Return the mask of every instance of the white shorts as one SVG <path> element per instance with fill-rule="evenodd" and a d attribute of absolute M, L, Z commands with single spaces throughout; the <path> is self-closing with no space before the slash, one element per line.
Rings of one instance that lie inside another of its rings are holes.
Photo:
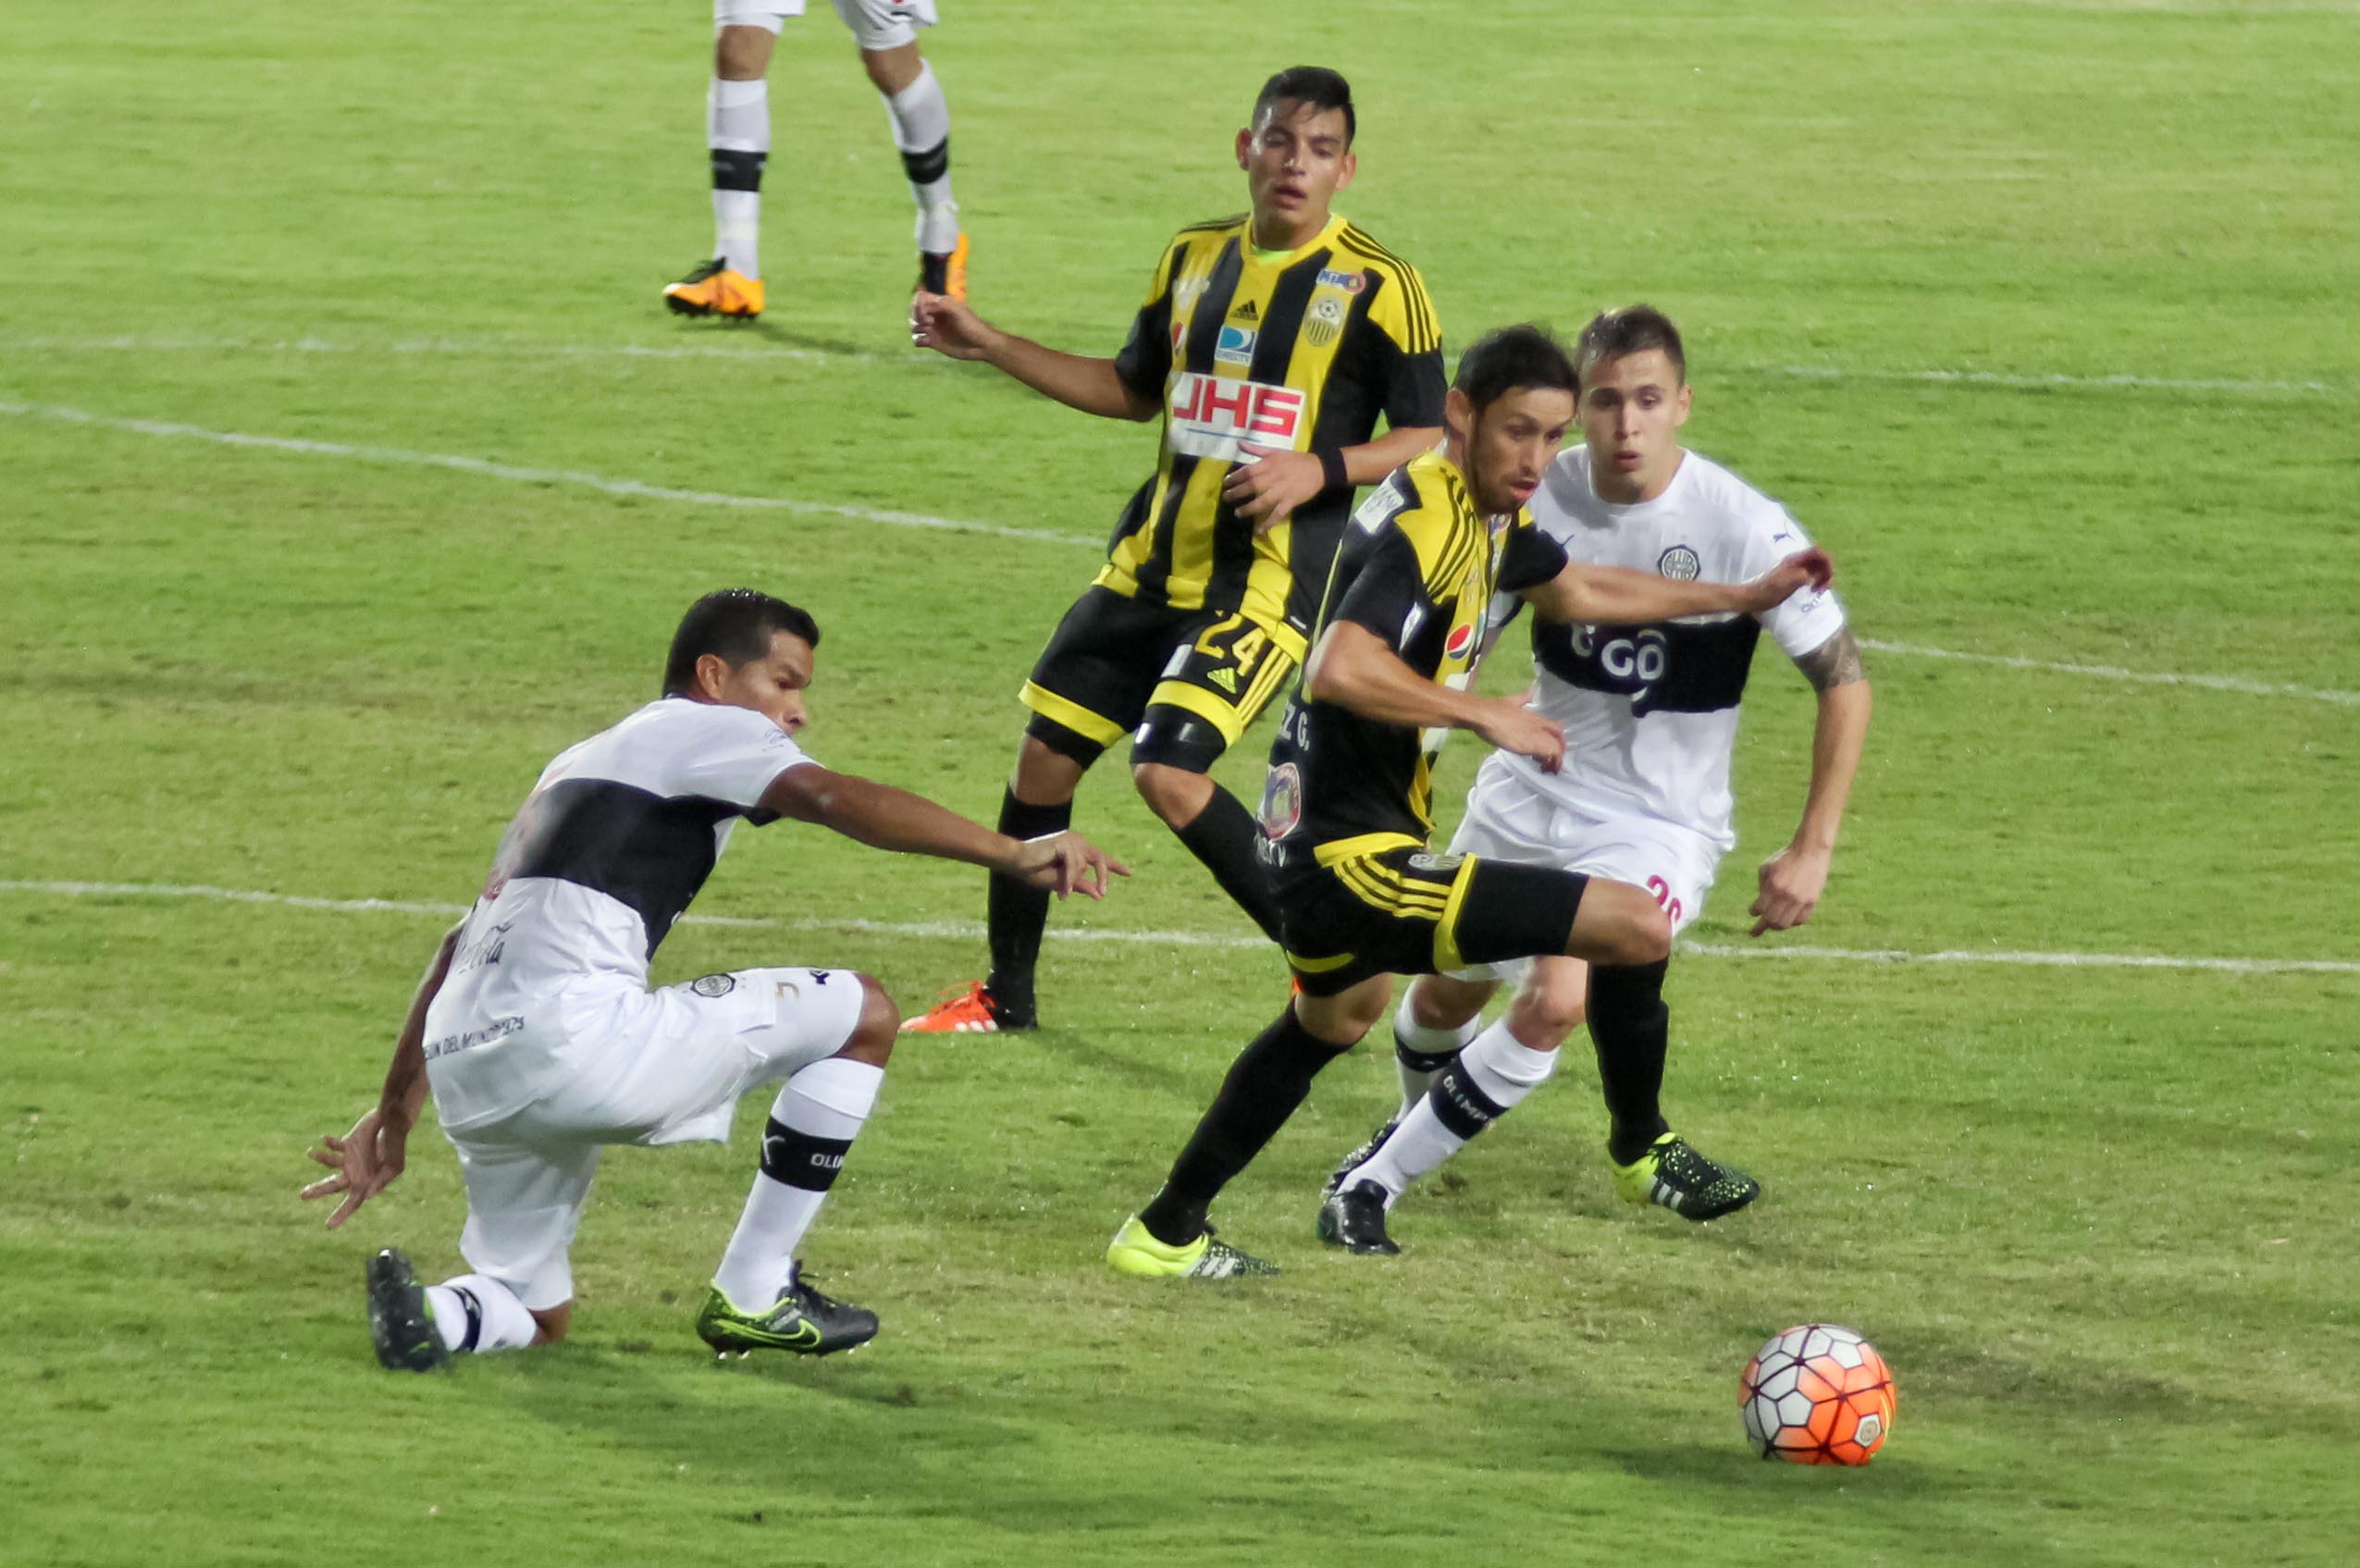
<path fill-rule="evenodd" d="M 833 0 L 835 10 L 853 33 L 859 49 L 871 53 L 914 43 L 918 29 L 937 25 L 934 0 Z M 715 26 L 758 26 L 778 34 L 785 19 L 803 16 L 806 0 L 714 0 Z"/>
<path fill-rule="evenodd" d="M 1629 883 L 1649 892 L 1664 910 L 1675 935 L 1699 914 L 1716 874 L 1721 851 L 1714 840 L 1653 816 L 1581 809 L 1534 788 L 1518 767 L 1495 753 L 1483 763 L 1468 796 L 1466 814 L 1449 846 L 1451 852 L 1583 873 Z M 1521 979 L 1529 959 L 1451 971 L 1454 979 Z"/>
<path fill-rule="evenodd" d="M 855 971 L 758 968 L 654 990 L 619 989 L 585 1019 L 577 994 L 567 1007 L 569 1039 L 556 1049 L 568 1069 L 548 1093 L 503 1117 L 447 1133 L 460 1156 L 470 1207 L 460 1247 L 471 1267 L 511 1287 L 529 1309 L 549 1310 L 572 1299 L 573 1284 L 567 1253 L 603 1145 L 726 1142 L 738 1097 L 838 1052 L 852 1035 L 861 1013 L 863 990 Z M 532 1032 L 519 1032 L 501 1051 L 536 1048 Z"/>

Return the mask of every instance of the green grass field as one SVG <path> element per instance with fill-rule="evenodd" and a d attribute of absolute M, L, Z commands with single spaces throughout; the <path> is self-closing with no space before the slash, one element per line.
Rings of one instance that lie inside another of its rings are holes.
<path fill-rule="evenodd" d="M 826 8 L 791 29 L 774 68 L 766 320 L 739 331 L 669 320 L 655 292 L 703 253 L 706 15 L 694 7 L 118 6 L 100 14 L 35 0 L 0 19 L 0 1562 L 315 1562 L 2295 1564 L 2353 1561 L 2360 1456 L 2360 16 L 2350 4 L 1724 4 L 1595 15 L 1560 6 L 1098 8 L 956 1 L 927 46 L 948 90 L 980 307 L 1053 344 L 1111 353 L 1168 232 L 1242 203 L 1226 144 L 1263 74 L 1306 57 L 1345 69 L 1362 103 L 1361 179 L 1340 206 L 1424 268 L 1449 336 L 1645 297 L 1685 323 L 1699 391 L 1691 440 L 1785 500 L 1837 556 L 1879 707 L 1835 880 L 1810 928 L 1748 945 L 1752 866 L 1790 831 L 1808 764 L 1808 690 L 1767 654 L 1738 754 L 1741 845 L 1673 979 L 1672 1114 L 1766 1181 L 1764 1203 L 1707 1228 L 1614 1203 L 1587 1056 L 1399 1212 L 1400 1260 L 1345 1259 L 1311 1239 L 1317 1179 L 1389 1105 L 1385 1054 L 1348 1058 L 1220 1208 L 1227 1230 L 1288 1269 L 1244 1289 L 1141 1288 L 1096 1261 L 1285 986 L 1283 969 L 1109 769 L 1079 817 L 1139 871 L 1105 907 L 1058 914 L 1038 1037 L 911 1044 L 807 1251 L 816 1273 L 886 1321 L 856 1358 L 714 1366 L 688 1322 L 746 1188 L 750 1145 L 612 1154 L 574 1254 L 582 1299 L 571 1344 L 412 1380 L 376 1367 L 359 1313 L 361 1259 L 389 1241 L 456 1270 L 456 1163 L 424 1128 L 404 1181 L 337 1235 L 295 1201 L 306 1142 L 365 1107 L 417 969 L 525 791 L 547 757 L 645 699 L 679 611 L 707 587 L 748 581 L 811 605 L 826 627 L 810 750 L 990 817 L 1021 722 L 1014 694 L 1154 442 L 905 347 L 908 209 L 881 113 Z M 740 836 L 698 907 L 661 952 L 657 979 L 785 960 L 867 968 L 912 1009 L 980 969 L 981 880 L 786 826 Z M 1765 1334 L 1815 1317 L 1870 1333 L 1900 1378 L 1897 1435 L 1865 1472 L 1762 1465 L 1738 1437 L 1736 1376 Z M 2020 955 L 2147 957 L 2153 967 L 1995 961 Z M 1266 728 L 1222 767 L 1252 793 Z"/>

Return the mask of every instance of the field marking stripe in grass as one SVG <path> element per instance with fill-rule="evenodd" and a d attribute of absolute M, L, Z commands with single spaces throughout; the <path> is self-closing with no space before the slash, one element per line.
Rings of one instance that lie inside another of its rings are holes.
<path fill-rule="evenodd" d="M 54 334 L 0 334 L 0 349 L 31 352 L 237 352 L 323 355 L 380 353 L 401 356 L 488 356 L 669 360 L 720 359 L 799 363 L 872 363 L 936 370 L 952 363 L 935 354 L 851 348 L 814 348 L 768 342 L 686 341 L 656 344 L 563 342 L 436 336 L 396 340 L 381 344 L 343 342 L 313 335 L 271 339 L 167 334 L 59 335 Z M 2360 386 L 2305 379 L 2164 377 L 2128 373 L 2089 375 L 1944 368 L 1880 368 L 1828 364 L 1769 364 L 1724 365 L 1723 374 L 1826 381 L 1847 380 L 2014 389 L 2132 390 L 2264 396 L 2360 397 Z"/>
<path fill-rule="evenodd" d="M 2360 975 L 2360 961 L 2327 959 L 2255 959 L 2171 956 L 2022 951 L 1856 949 L 1798 945 L 1746 945 L 1682 941 L 1678 951 L 1710 957 L 1801 959 L 1873 964 L 1993 964 L 2004 966 L 2193 970 L 2242 974 L 2324 973 Z M 0 891 L 62 896 L 117 896 L 199 899 L 349 913 L 386 913 L 451 918 L 466 913 L 469 905 L 381 899 L 343 899 L 193 884 L 130 883 L 0 879 Z M 970 921 L 890 922 L 859 919 L 778 919 L 687 915 L 685 922 L 729 928 L 800 932 L 851 931 L 868 934 L 981 941 L 986 933 L 982 923 Z M 1199 932 L 1149 932 L 1051 926 L 1045 934 L 1052 940 L 1251 950 L 1267 948 L 1267 939 Z"/>
<path fill-rule="evenodd" d="M 2117 666 L 2035 660 L 2024 657 L 1957 651 L 1912 644 L 1860 637 L 1860 646 L 1870 650 L 1904 656 L 1966 661 L 1980 664 L 2146 684 L 2188 686 L 2254 696 L 2292 697 L 2342 706 L 2360 706 L 2360 692 L 2316 688 L 2215 674 L 2137 671 Z"/>
<path fill-rule="evenodd" d="M 885 525 L 965 533 L 1099 549 L 1104 546 L 1097 537 L 970 522 L 914 512 L 799 500 L 682 488 L 578 471 L 527 467 L 460 455 L 425 452 L 403 449 L 218 430 L 187 424 L 100 414 L 68 406 L 0 401 L 0 415 L 32 418 L 167 438 L 193 439 L 219 445 L 405 466 L 437 468 L 513 482 L 581 487 L 612 495 L 698 504 L 829 515 Z M 2255 696 L 2292 697 L 2360 708 L 2360 692 L 2311 688 L 2225 675 L 2138 671 L 2107 665 L 2044 661 L 2017 656 L 1964 652 L 1890 641 L 1862 639 L 1862 647 L 1883 653 L 1958 661 L 2014 669 L 2168 685 L 2190 686 Z"/>
<path fill-rule="evenodd" d="M 218 430 L 187 424 L 105 415 L 70 407 L 0 401 L 0 414 L 163 438 L 198 440 L 213 444 L 410 467 L 439 468 L 512 482 L 579 487 L 615 496 L 836 517 L 887 525 L 977 534 L 1020 540 L 1101 548 L 1100 539 L 1087 536 L 961 521 L 912 512 L 777 496 L 753 496 L 669 487 L 580 471 L 528 467 L 461 455 L 415 451 L 404 449 Z"/>

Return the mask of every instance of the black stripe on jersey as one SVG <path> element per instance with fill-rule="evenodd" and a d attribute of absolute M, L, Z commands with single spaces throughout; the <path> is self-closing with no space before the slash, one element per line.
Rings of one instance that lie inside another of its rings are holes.
<path fill-rule="evenodd" d="M 1218 336 L 1242 273 L 1242 258 L 1239 241 L 1234 236 L 1224 243 L 1208 273 L 1205 289 L 1193 310 L 1186 339 L 1174 368 L 1202 375 L 1214 374 Z M 1172 568 L 1178 514 L 1185 500 L 1199 458 L 1175 453 L 1165 481 L 1163 499 L 1156 516 L 1145 522 L 1145 529 L 1160 542 L 1152 555 L 1140 562 L 1133 575 L 1141 593 L 1154 600 L 1167 595 Z"/>
<path fill-rule="evenodd" d="M 1301 327 L 1322 268 L 1328 265 L 1332 253 L 1324 249 L 1292 265 L 1276 281 L 1257 329 L 1258 336 L 1247 370 L 1250 380 L 1285 386 Z M 1226 498 L 1219 502 L 1213 537 L 1213 558 L 1207 579 L 1207 603 L 1219 604 L 1242 603 L 1249 575 L 1258 554 L 1254 528 L 1242 525 Z M 1211 317 L 1217 327 L 1228 313 L 1225 301 L 1220 315 Z M 1305 535 L 1310 532 L 1309 508 L 1305 508 Z M 1203 304 L 1196 321 L 1205 320 Z"/>
<path fill-rule="evenodd" d="M 1634 716 L 1643 717 L 1653 712 L 1709 712 L 1737 707 L 1748 679 L 1761 627 L 1755 619 L 1743 615 L 1707 624 L 1663 623 L 1641 627 L 1601 627 L 1588 629 L 1588 652 L 1580 652 L 1573 625 L 1535 622 L 1534 656 L 1544 669 L 1579 689 L 1631 698 Z"/>
<path fill-rule="evenodd" d="M 1400 275 L 1405 293 L 1407 327 L 1412 341 L 1404 347 L 1411 352 L 1431 352 L 1439 348 L 1439 324 L 1418 272 L 1411 265 L 1355 226 L 1348 223 L 1341 234 L 1348 241 L 1387 264 Z"/>
<path fill-rule="evenodd" d="M 507 877 L 540 877 L 566 881 L 616 899 L 640 915 L 646 929 L 649 957 L 708 879 L 716 860 L 715 827 L 732 816 L 755 815 L 734 804 L 699 796 L 666 796 L 608 779 L 563 780 L 533 796 L 511 830 L 515 842 L 503 846 L 501 858 Z"/>

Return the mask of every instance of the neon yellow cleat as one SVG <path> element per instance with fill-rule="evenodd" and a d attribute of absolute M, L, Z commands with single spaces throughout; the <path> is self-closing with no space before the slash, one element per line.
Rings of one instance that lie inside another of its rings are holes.
<path fill-rule="evenodd" d="M 1693 1221 L 1705 1221 L 1734 1212 L 1751 1203 L 1762 1191 L 1759 1182 L 1744 1172 L 1722 1166 L 1703 1155 L 1675 1133 L 1662 1133 L 1637 1161 L 1614 1167 L 1614 1184 L 1619 1194 L 1628 1204 L 1662 1205 Z"/>
<path fill-rule="evenodd" d="M 1215 1278 L 1277 1275 L 1278 1267 L 1216 1239 L 1210 1228 L 1190 1243 L 1175 1246 L 1157 1241 L 1136 1216 L 1131 1217 L 1119 1228 L 1106 1249 L 1106 1262 L 1116 1272 L 1135 1277 Z"/>

